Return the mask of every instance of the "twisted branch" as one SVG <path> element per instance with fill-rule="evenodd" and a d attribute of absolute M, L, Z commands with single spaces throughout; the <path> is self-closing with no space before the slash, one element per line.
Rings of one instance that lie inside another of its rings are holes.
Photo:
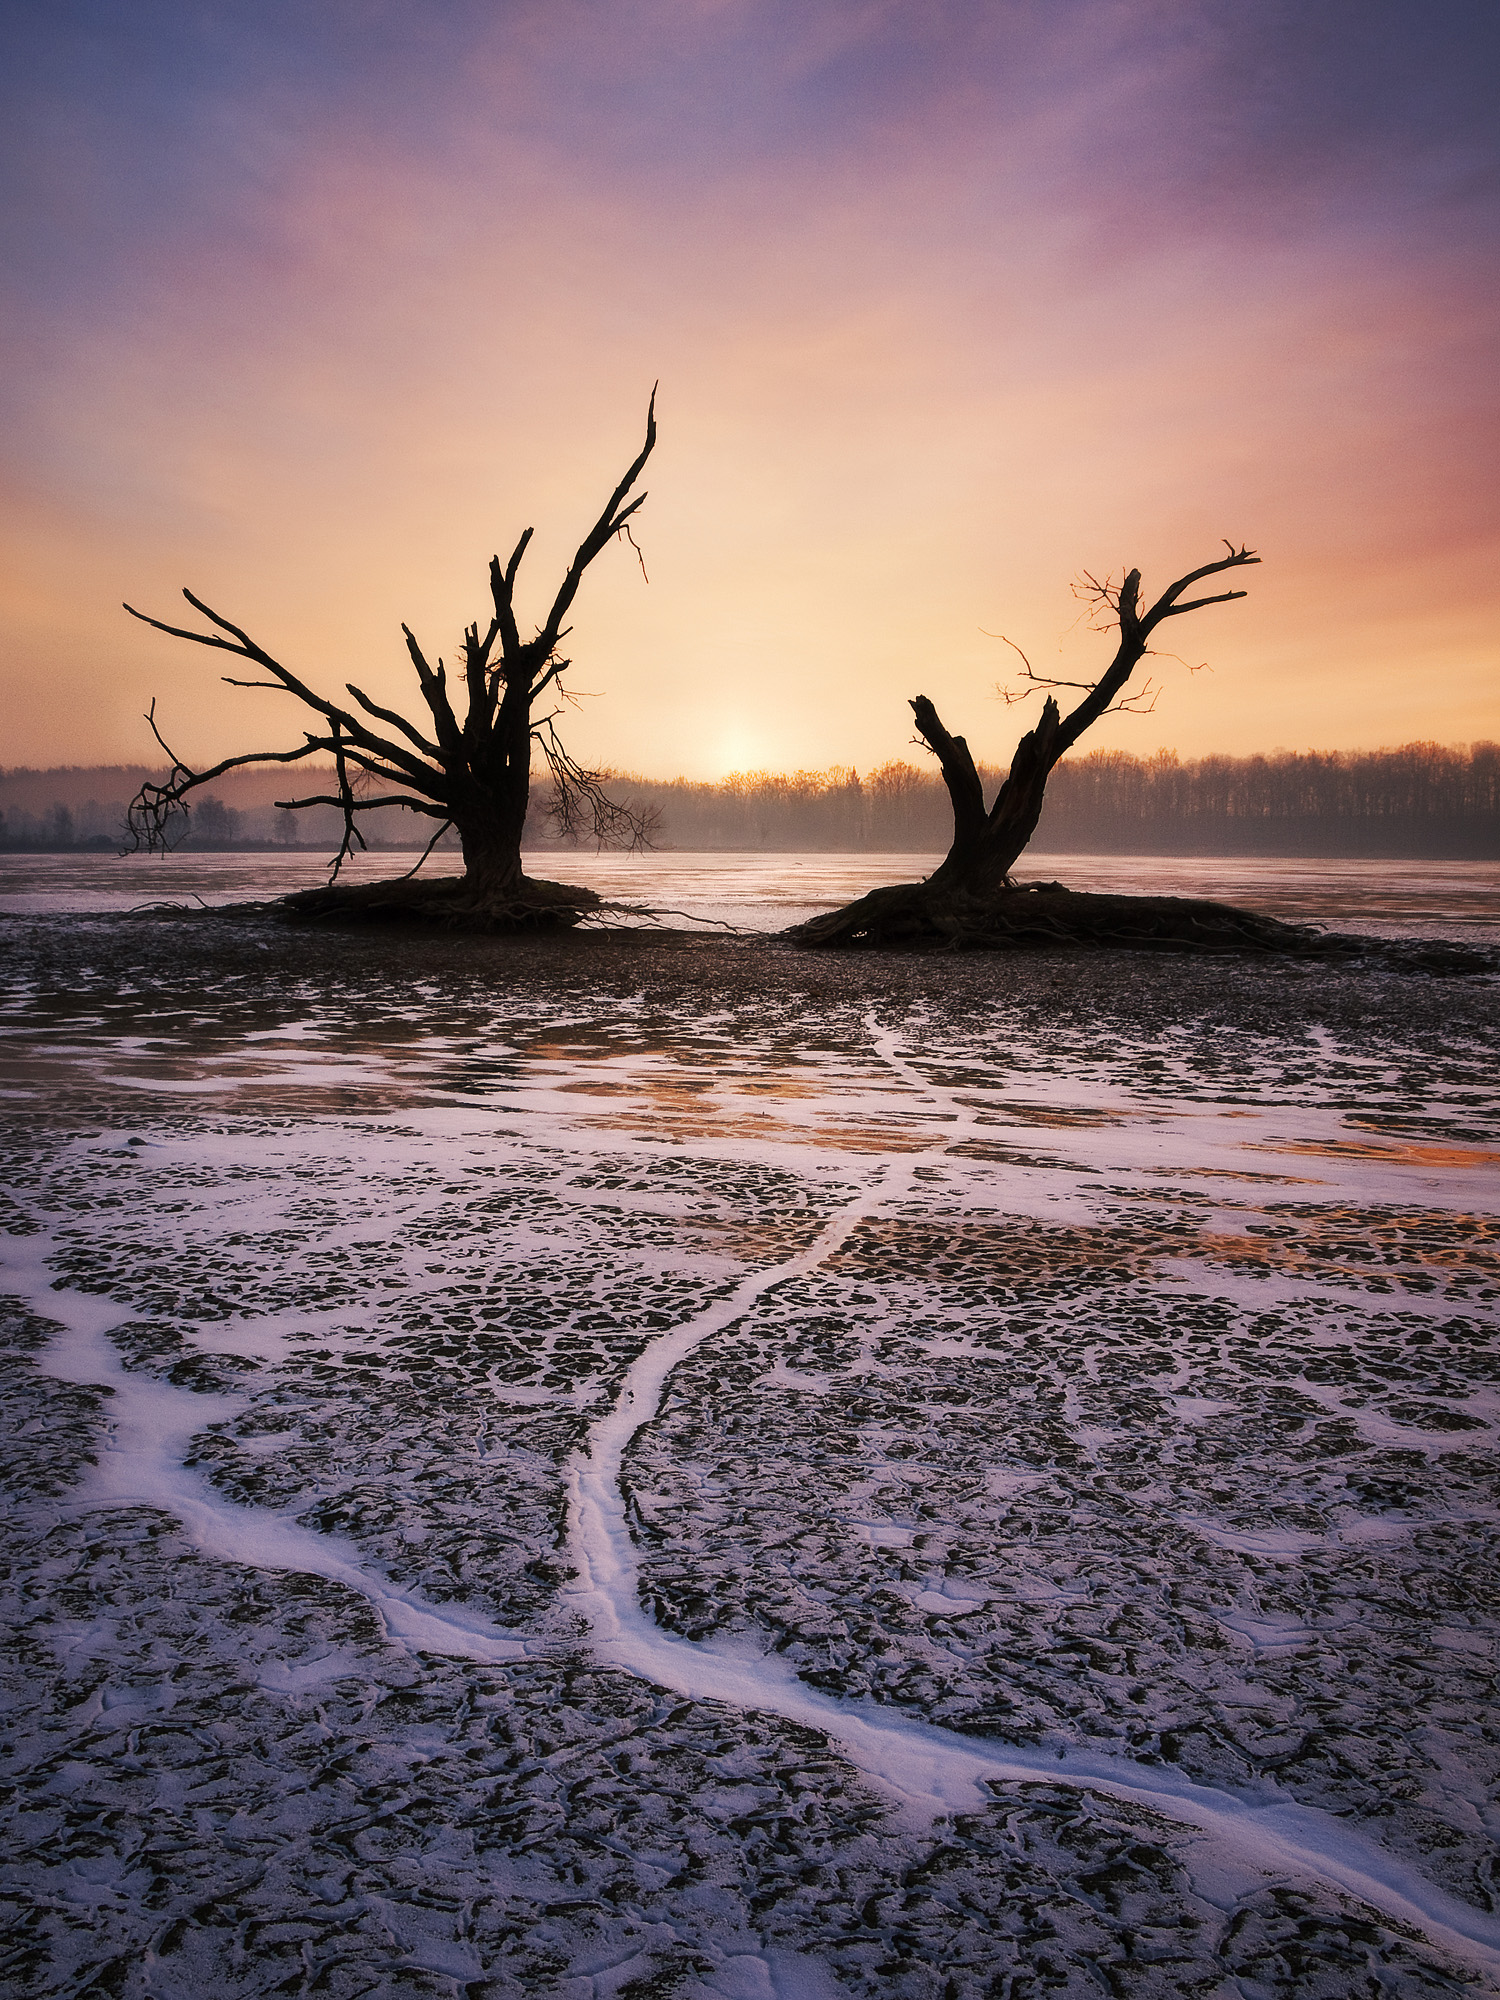
<path fill-rule="evenodd" d="M 523 640 L 513 602 L 520 565 L 534 532 L 526 528 L 503 568 L 497 554 L 488 566 L 492 615 L 463 629 L 462 681 L 466 698 L 463 720 L 455 713 L 444 659 L 432 664 L 409 626 L 400 628 L 431 724 L 431 734 L 349 682 L 344 685 L 352 706 L 322 694 L 234 623 L 188 589 L 182 594 L 211 630 L 182 627 L 125 606 L 127 613 L 157 631 L 247 661 L 257 670 L 255 677 L 222 676 L 228 685 L 289 693 L 321 720 L 296 748 L 238 755 L 197 771 L 170 748 L 156 723 L 154 700 L 146 721 L 171 764 L 165 782 L 146 782 L 128 810 L 132 847 L 165 852 L 183 839 L 194 791 L 233 770 L 254 765 L 294 763 L 320 753 L 332 758 L 334 788 L 278 803 L 286 810 L 333 805 L 341 814 L 341 840 L 330 865 L 333 880 L 364 841 L 359 815 L 397 805 L 442 822 L 428 852 L 446 827 L 483 828 L 487 815 L 521 826 L 530 776 L 532 740 L 538 741 L 553 781 L 552 819 L 566 836 L 637 848 L 648 841 L 657 816 L 609 800 L 600 773 L 581 766 L 565 751 L 551 718 L 534 725 L 533 703 L 550 686 L 560 693 L 569 661 L 558 650 L 584 571 L 614 536 L 626 539 L 646 569 L 629 524 L 647 497 L 631 493 L 657 440 L 653 387 L 643 445 L 577 549 L 541 629 Z"/>

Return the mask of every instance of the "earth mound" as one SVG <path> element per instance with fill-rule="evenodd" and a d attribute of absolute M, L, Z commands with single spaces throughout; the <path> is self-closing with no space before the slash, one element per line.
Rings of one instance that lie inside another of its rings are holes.
<path fill-rule="evenodd" d="M 446 930 L 489 934 L 570 927 L 604 906 L 599 895 L 585 887 L 523 877 L 515 890 L 499 895 L 481 890 L 462 877 L 420 879 L 403 877 L 363 884 L 336 884 L 297 892 L 281 899 L 277 908 L 291 922 L 363 922 L 430 926 Z"/>

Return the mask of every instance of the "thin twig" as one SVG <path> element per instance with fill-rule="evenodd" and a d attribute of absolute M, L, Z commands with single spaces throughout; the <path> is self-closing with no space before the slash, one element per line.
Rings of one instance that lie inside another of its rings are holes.
<path fill-rule="evenodd" d="M 419 871 L 429 857 L 444 834 L 452 828 L 452 820 L 444 823 L 433 836 L 417 862 L 407 873 L 397 879 L 404 881 L 412 879 Z"/>
<path fill-rule="evenodd" d="M 649 579 L 644 562 L 643 552 L 638 544 L 628 523 L 622 523 L 621 527 L 617 532 L 617 539 L 619 534 L 623 534 L 631 547 L 635 550 L 644 580 L 649 584 Z"/>

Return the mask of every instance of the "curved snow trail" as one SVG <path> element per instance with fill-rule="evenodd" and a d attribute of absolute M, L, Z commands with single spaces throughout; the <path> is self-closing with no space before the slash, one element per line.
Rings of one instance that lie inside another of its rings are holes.
<path fill-rule="evenodd" d="M 76 1491 L 81 1505 L 152 1506 L 174 1516 L 193 1545 L 213 1559 L 254 1567 L 315 1574 L 345 1586 L 369 1601 L 390 1638 L 413 1649 L 499 1664 L 540 1652 L 545 1642 L 524 1639 L 461 1607 L 439 1605 L 393 1582 L 365 1560 L 352 1542 L 302 1527 L 283 1514 L 225 1500 L 207 1478 L 183 1463 L 189 1441 L 209 1426 L 238 1414 L 249 1400 L 245 1393 L 206 1394 L 128 1371 L 107 1334 L 139 1316 L 107 1298 L 54 1287 L 48 1269 L 49 1237 L 0 1237 L 6 1280 L 21 1279 L 34 1312 L 66 1329 L 36 1357 L 41 1370 L 59 1380 L 108 1388 L 107 1430 L 93 1468 Z"/>
<path fill-rule="evenodd" d="M 662 1631 L 639 1604 L 639 1569 L 620 1484 L 624 1453 L 638 1430 L 656 1416 L 671 1371 L 710 1336 L 727 1328 L 776 1288 L 822 1266 L 865 1218 L 908 1190 L 917 1167 L 980 1129 L 977 1117 L 935 1086 L 901 1055 L 894 1034 L 867 1017 L 873 1049 L 941 1125 L 927 1148 L 886 1159 L 802 1253 L 750 1276 L 694 1319 L 661 1336 L 640 1353 L 570 1476 L 569 1543 L 579 1580 L 567 1596 L 589 1623 L 600 1660 L 684 1695 L 769 1714 L 816 1729 L 840 1745 L 856 1769 L 895 1798 L 912 1824 L 982 1808 L 990 1783 L 1059 1782 L 1132 1801 L 1198 1833 L 1188 1863 L 1194 1887 L 1209 1903 L 1227 1908 L 1276 1877 L 1298 1872 L 1338 1887 L 1489 1977 L 1500 1994 L 1500 1923 L 1438 1889 L 1417 1870 L 1345 1828 L 1335 1816 L 1289 1802 L 1270 1785 L 1247 1797 L 1195 1783 L 1179 1773 L 1093 1750 L 1046 1752 L 974 1738 L 919 1722 L 895 1709 L 828 1696 L 800 1682 L 784 1660 L 735 1653 Z M 127 1371 L 107 1334 L 137 1316 L 114 1301 L 54 1286 L 48 1267 L 51 1238 L 42 1234 L 0 1241 L 36 1314 L 66 1328 L 38 1359 L 46 1373 L 111 1389 L 109 1435 L 77 1497 L 86 1505 L 148 1505 L 173 1515 L 196 1546 L 215 1559 L 325 1576 L 367 1599 L 392 1639 L 413 1650 L 500 1664 L 553 1648 L 555 1639 L 521 1636 L 460 1608 L 435 1605 L 393 1583 L 342 1539 L 304 1529 L 282 1514 L 229 1502 L 182 1460 L 189 1439 L 242 1407 L 245 1398 L 182 1389 Z"/>
<path fill-rule="evenodd" d="M 1187 1863 L 1195 1887 L 1210 1904 L 1229 1908 L 1272 1878 L 1296 1871 L 1337 1887 L 1494 1978 L 1500 1992 L 1500 1922 L 1438 1888 L 1416 1869 L 1345 1827 L 1335 1815 L 1289 1801 L 1269 1784 L 1246 1796 L 1194 1782 L 1184 1774 L 1096 1750 L 1049 1751 L 999 1744 L 923 1723 L 879 1704 L 834 1697 L 808 1687 L 781 1658 L 733 1652 L 663 1631 L 639 1602 L 639 1566 L 622 1484 L 624 1454 L 637 1432 L 656 1417 L 671 1372 L 713 1334 L 724 1331 L 777 1287 L 820 1268 L 864 1219 L 907 1188 L 919 1163 L 944 1150 L 978 1123 L 972 1113 L 948 1100 L 898 1054 L 893 1035 L 868 1019 L 873 1047 L 894 1073 L 940 1111 L 946 1129 L 928 1148 L 876 1166 L 865 1189 L 834 1216 L 805 1250 L 781 1264 L 746 1278 L 727 1296 L 646 1347 L 630 1367 L 613 1407 L 590 1428 L 588 1447 L 569 1472 L 569 1551 L 578 1579 L 565 1593 L 588 1622 L 601 1660 L 687 1696 L 777 1715 L 834 1738 L 860 1772 L 897 1800 L 909 1824 L 982 1808 L 990 1783 L 1060 1782 L 1105 1793 L 1147 1807 L 1201 1835 Z"/>

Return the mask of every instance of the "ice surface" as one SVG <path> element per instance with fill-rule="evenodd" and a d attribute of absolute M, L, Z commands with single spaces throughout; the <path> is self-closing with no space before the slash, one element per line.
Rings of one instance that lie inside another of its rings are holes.
<path fill-rule="evenodd" d="M 1496 1241 L 1492 1057 L 1482 1007 L 1436 1036 L 1375 981 L 1352 1026 L 1216 1019 L 1099 1025 L 1086 996 L 943 1007 L 921 997 L 499 987 L 475 977 L 258 982 L 218 960 L 125 997 L 105 970 L 27 973 L 10 1003 L 12 1394 L 28 1425 L 11 1463 L 30 1553 L 14 1564 L 17 1992 L 265 1990 L 795 1996 L 1098 1991 L 1293 1995 L 1500 1990 L 1491 1886 Z"/>
<path fill-rule="evenodd" d="M 1053 880 L 1112 893 L 1172 895 L 1228 901 L 1286 920 L 1369 934 L 1500 942 L 1500 867 L 1493 861 L 1049 854 L 1030 851 L 1021 878 Z M 616 902 L 664 909 L 689 923 L 774 931 L 847 902 L 886 882 L 923 879 L 941 862 L 938 853 L 649 851 L 641 854 L 598 853 L 588 848 L 533 853 L 527 858 L 530 873 L 591 886 Z M 326 881 L 325 856 L 284 852 L 178 852 L 168 855 L 0 854 L 0 912 L 119 912 L 162 900 L 189 908 L 272 898 Z M 407 865 L 398 856 L 378 853 L 354 856 L 345 866 L 349 879 L 379 879 Z M 458 859 L 450 854 L 428 862 L 428 874 L 454 873 Z"/>

